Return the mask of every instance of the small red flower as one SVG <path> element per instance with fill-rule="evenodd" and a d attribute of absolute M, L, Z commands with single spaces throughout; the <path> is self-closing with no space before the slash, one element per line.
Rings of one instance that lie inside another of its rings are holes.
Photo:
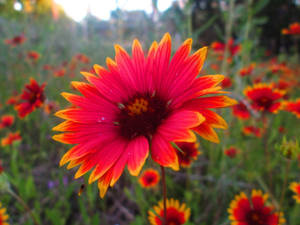
<path fill-rule="evenodd" d="M 4 169 L 2 165 L 2 161 L 0 159 L 0 175 L 3 173 Z M 1 222 L 1 219 L 0 221 Z M 0 224 L 1 224 L 2 223 L 0 223 Z"/>
<path fill-rule="evenodd" d="M 29 114 L 37 108 L 41 106 L 43 103 L 45 98 L 44 93 L 45 83 L 40 86 L 39 85 L 35 80 L 31 78 L 30 80 L 30 84 L 26 84 L 20 97 L 20 101 L 15 107 L 15 108 L 18 112 L 19 117 L 22 118 Z"/>
<path fill-rule="evenodd" d="M 294 182 L 293 181 L 290 185 L 290 190 L 291 190 L 296 194 L 292 197 L 296 200 L 296 202 L 300 204 L 300 183 Z"/>
<path fill-rule="evenodd" d="M 281 133 L 285 133 L 286 131 L 286 129 L 282 126 L 281 125 L 278 129 L 279 132 Z"/>
<path fill-rule="evenodd" d="M 275 207 L 271 205 L 267 205 L 268 194 L 263 194 L 260 190 L 252 190 L 251 197 L 247 197 L 245 193 L 242 192 L 234 198 L 230 204 L 230 208 L 228 210 L 229 214 L 229 218 L 231 221 L 231 225 L 280 225 L 285 223 L 285 219 L 283 217 L 283 213 L 274 211 Z"/>
<path fill-rule="evenodd" d="M 262 136 L 262 129 L 257 127 L 251 126 L 247 126 L 243 128 L 243 134 L 249 136 L 253 135 L 259 138 Z"/>
<path fill-rule="evenodd" d="M 8 145 L 12 145 L 15 141 L 21 140 L 22 138 L 19 133 L 20 132 L 16 132 L 14 133 L 10 133 L 5 137 L 1 139 L 1 144 L 3 147 Z"/>
<path fill-rule="evenodd" d="M 80 53 L 76 55 L 75 58 L 79 61 L 85 64 L 89 64 L 90 62 L 89 56 L 88 58 L 86 55 Z"/>
<path fill-rule="evenodd" d="M 43 70 L 47 71 L 52 70 L 52 66 L 48 64 L 46 64 L 43 66 Z"/>
<path fill-rule="evenodd" d="M 254 86 L 252 87 L 248 87 L 244 90 L 244 94 L 252 101 L 252 107 L 255 109 L 265 112 L 276 113 L 279 109 L 281 105 L 281 103 L 277 101 L 279 100 L 284 96 L 285 92 L 281 90 L 274 88 L 272 84 L 257 83 L 259 84 L 254 84 Z"/>
<path fill-rule="evenodd" d="M 232 81 L 229 77 L 225 77 L 221 83 L 222 88 L 230 88 L 232 85 Z"/>
<path fill-rule="evenodd" d="M 229 148 L 224 150 L 224 154 L 230 158 L 235 158 L 236 156 L 240 151 L 235 147 L 232 146 L 230 147 Z"/>
<path fill-rule="evenodd" d="M 289 101 L 285 102 L 283 107 L 284 109 L 285 110 L 292 113 L 299 119 L 300 119 L 300 98 L 299 98 L 294 101 Z"/>
<path fill-rule="evenodd" d="M 166 209 L 167 213 L 166 214 L 166 225 L 181 225 L 185 224 L 188 220 L 190 216 L 190 208 L 186 208 L 186 204 L 180 204 L 178 200 L 171 199 L 167 199 L 166 205 Z M 148 218 L 151 225 L 163 225 L 161 218 L 163 218 L 164 214 L 163 203 L 161 200 L 158 205 L 159 206 L 154 206 L 154 208 L 155 214 L 154 212 L 149 210 L 148 213 Z"/>
<path fill-rule="evenodd" d="M 179 148 L 181 150 L 177 150 L 177 153 L 180 166 L 184 167 L 188 167 L 191 165 L 192 161 L 196 160 L 199 154 L 201 154 L 201 153 L 198 149 L 198 144 L 194 142 L 190 143 L 186 142 L 176 142 L 176 144 Z"/>
<path fill-rule="evenodd" d="M 242 68 L 239 72 L 239 75 L 242 76 L 242 77 L 251 75 L 255 67 L 255 65 L 253 62 L 250 66 Z"/>
<path fill-rule="evenodd" d="M 236 55 L 241 49 L 241 45 L 236 45 L 235 46 L 234 41 L 231 37 L 228 42 L 228 45 L 229 51 L 232 57 Z M 217 53 L 224 53 L 226 45 L 224 43 L 218 42 L 213 42 L 211 46 L 213 50 Z"/>
<path fill-rule="evenodd" d="M 38 52 L 34 51 L 28 51 L 27 55 L 28 59 L 35 61 L 36 61 L 40 58 L 40 54 Z"/>
<path fill-rule="evenodd" d="M 140 183 L 142 187 L 146 188 L 150 188 L 154 187 L 159 183 L 160 177 L 159 172 L 158 174 L 157 170 L 153 169 L 150 168 L 150 169 L 145 170 L 141 175 L 139 179 L 139 183 Z"/>
<path fill-rule="evenodd" d="M 0 129 L 3 128 L 9 127 L 13 124 L 14 120 L 14 116 L 12 115 L 3 115 L 0 120 Z"/>
<path fill-rule="evenodd" d="M 18 95 L 14 96 L 11 96 L 6 102 L 6 104 L 11 105 L 16 105 L 19 101 L 20 96 L 16 96 Z"/>
<path fill-rule="evenodd" d="M 233 115 L 238 118 L 244 120 L 249 119 L 251 114 L 250 113 L 247 107 L 242 100 L 238 104 L 233 106 L 232 109 Z"/>
<path fill-rule="evenodd" d="M 295 35 L 299 36 L 300 34 L 300 23 L 298 22 L 296 22 L 291 24 L 290 23 L 289 28 L 286 28 L 282 30 L 282 34 L 287 35 Z"/>
<path fill-rule="evenodd" d="M 8 45 L 13 46 L 11 47 L 15 47 L 22 44 L 26 41 L 26 38 L 24 34 L 22 34 L 17 36 L 16 36 L 11 39 L 6 39 L 4 42 Z"/>
<path fill-rule="evenodd" d="M 61 77 L 65 75 L 66 72 L 67 71 L 63 68 L 59 69 L 54 71 L 54 76 L 57 77 Z"/>

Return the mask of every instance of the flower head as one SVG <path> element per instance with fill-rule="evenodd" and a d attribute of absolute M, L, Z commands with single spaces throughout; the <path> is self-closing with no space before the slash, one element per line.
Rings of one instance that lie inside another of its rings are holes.
<path fill-rule="evenodd" d="M 3 115 L 0 120 L 0 129 L 4 128 L 9 127 L 14 123 L 14 116 L 12 115 Z"/>
<path fill-rule="evenodd" d="M 40 58 L 40 54 L 38 52 L 34 51 L 29 51 L 27 54 L 28 59 L 35 61 L 36 61 Z"/>
<path fill-rule="evenodd" d="M 150 188 L 155 187 L 158 183 L 160 179 L 160 176 L 157 170 L 149 168 L 150 169 L 145 170 L 141 175 L 139 179 L 139 183 L 140 183 L 142 187 L 146 188 Z"/>
<path fill-rule="evenodd" d="M 235 147 L 232 146 L 224 150 L 224 154 L 228 156 L 230 158 L 235 158 L 236 156 L 239 152 L 239 150 Z"/>
<path fill-rule="evenodd" d="M 250 118 L 250 113 L 247 107 L 244 103 L 245 102 L 241 101 L 236 105 L 235 104 L 232 108 L 232 111 L 234 116 L 240 119 L 245 120 Z"/>
<path fill-rule="evenodd" d="M 15 107 L 15 108 L 18 112 L 19 118 L 23 118 L 42 105 L 45 99 L 44 93 L 45 83 L 40 86 L 39 85 L 34 79 L 30 79 L 30 84 L 26 84 L 24 89 L 23 92 L 20 97 L 20 101 Z"/>
<path fill-rule="evenodd" d="M 1 139 L 1 145 L 4 146 L 11 145 L 16 141 L 21 140 L 22 138 L 19 133 L 20 132 L 16 132 L 14 133 L 10 133 L 5 137 Z"/>
<path fill-rule="evenodd" d="M 260 137 L 262 136 L 262 129 L 258 127 L 250 126 L 245 126 L 242 131 L 243 131 L 243 134 L 249 136 L 253 135 L 259 138 Z"/>
<path fill-rule="evenodd" d="M 255 67 L 255 64 L 253 63 L 247 67 L 242 68 L 239 72 L 239 75 L 242 76 L 242 77 L 251 75 Z"/>
<path fill-rule="evenodd" d="M 285 92 L 275 88 L 274 89 L 272 84 L 257 83 L 259 84 L 254 84 L 254 86 L 252 87 L 248 87 L 244 90 L 244 94 L 252 101 L 252 107 L 255 109 L 265 112 L 276 113 L 279 109 L 281 105 L 281 103 L 277 100 L 279 100 L 284 96 Z"/>
<path fill-rule="evenodd" d="M 64 68 L 61 68 L 54 71 L 54 76 L 57 77 L 61 77 L 65 75 L 66 71 Z"/>
<path fill-rule="evenodd" d="M 234 44 L 234 41 L 231 37 L 228 42 L 228 45 L 229 51 L 231 55 L 231 56 L 235 56 L 241 49 L 241 46 L 238 44 Z M 224 53 L 226 45 L 224 43 L 218 42 L 213 42 L 211 46 L 214 51 L 218 53 Z"/>
<path fill-rule="evenodd" d="M 300 118 L 300 98 L 299 98 L 294 101 L 288 101 L 284 103 L 284 108 L 285 110 L 290 112 L 294 114 L 299 120 Z"/>
<path fill-rule="evenodd" d="M 232 81 L 229 77 L 225 77 L 221 83 L 222 88 L 230 88 L 232 85 Z"/>
<path fill-rule="evenodd" d="M 0 203 L 0 225 L 9 225 L 9 223 L 7 221 L 9 217 L 6 212 L 6 208 L 2 207 L 1 201 Z"/>
<path fill-rule="evenodd" d="M 198 155 L 202 154 L 201 153 L 198 149 L 199 145 L 195 142 L 177 142 L 176 145 L 177 145 L 179 149 L 177 152 L 177 154 L 180 166 L 185 167 L 189 167 L 193 161 L 197 159 Z"/>
<path fill-rule="evenodd" d="M 285 220 L 282 213 L 278 212 L 274 212 L 274 207 L 267 205 L 268 194 L 263 194 L 260 190 L 252 190 L 251 197 L 247 197 L 245 193 L 242 192 L 234 198 L 230 204 L 230 208 L 228 210 L 229 214 L 229 218 L 232 222 L 231 221 L 231 225 L 279 225 L 284 224 Z"/>
<path fill-rule="evenodd" d="M 296 22 L 291 24 L 290 23 L 289 28 L 282 29 L 282 34 L 287 35 L 298 35 L 296 36 L 300 35 L 300 23 L 298 22 Z"/>
<path fill-rule="evenodd" d="M 26 41 L 26 38 L 24 34 L 20 34 L 22 35 L 18 35 L 10 39 L 6 39 L 4 42 L 8 45 L 13 46 L 11 47 L 15 47 L 22 44 Z"/>
<path fill-rule="evenodd" d="M 115 46 L 116 53 L 115 60 L 107 59 L 108 70 L 98 65 L 93 66 L 97 75 L 86 72 L 81 72 L 90 83 L 78 82 L 71 83 L 83 96 L 66 93 L 61 93 L 72 105 L 71 107 L 56 113 L 57 116 L 67 120 L 54 128 L 54 130 L 65 132 L 54 136 L 55 140 L 65 143 L 76 145 L 63 156 L 60 165 L 70 162 L 68 168 L 81 165 L 74 178 L 78 178 L 93 169 L 89 179 L 90 183 L 97 180 L 100 191 L 100 197 L 104 196 L 109 186 L 113 186 L 121 175 L 126 165 L 131 175 L 138 175 L 149 153 L 149 144 L 151 144 L 151 158 L 160 165 L 166 167 L 170 167 L 177 170 L 179 166 L 176 150 L 172 147 L 171 142 L 194 142 L 196 137 L 192 130 L 204 138 L 214 142 L 219 141 L 214 128 L 226 128 L 227 124 L 221 117 L 210 109 L 230 106 L 235 104 L 235 100 L 225 96 L 214 96 L 206 97 L 207 94 L 223 93 L 219 84 L 224 77 L 220 75 L 210 75 L 197 77 L 203 65 L 205 59 L 207 48 L 202 48 L 189 57 L 192 41 L 188 38 L 170 60 L 171 54 L 171 40 L 170 35 L 166 34 L 158 45 L 155 41 L 145 56 L 139 41 L 135 40 L 132 47 L 132 57 L 119 45 Z"/>
<path fill-rule="evenodd" d="M 166 212 L 167 210 L 166 217 L 166 225 L 181 225 L 185 224 L 188 220 L 190 216 L 190 209 L 186 207 L 185 203 L 181 204 L 180 204 L 178 200 L 171 199 L 167 199 L 166 206 Z M 155 213 L 152 211 L 148 211 L 149 216 L 148 218 L 151 225 L 161 225 L 163 224 L 161 220 L 162 217 L 163 219 L 164 212 L 163 205 L 163 201 L 158 202 L 158 206 L 154 206 L 154 209 Z"/>
<path fill-rule="evenodd" d="M 296 182 L 292 182 L 290 185 L 290 190 L 291 190 L 296 194 L 292 197 L 296 200 L 296 202 L 300 204 L 300 183 Z"/>

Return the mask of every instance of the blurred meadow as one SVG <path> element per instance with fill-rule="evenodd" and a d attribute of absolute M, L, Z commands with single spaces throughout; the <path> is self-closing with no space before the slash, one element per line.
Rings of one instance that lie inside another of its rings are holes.
<path fill-rule="evenodd" d="M 88 184 L 88 174 L 74 180 L 77 168 L 59 167 L 59 161 L 71 146 L 54 141 L 51 137 L 57 133 L 51 129 L 63 121 L 53 114 L 71 105 L 61 96 L 62 92 L 78 93 L 70 81 L 86 81 L 79 71 L 94 73 L 93 65 L 97 64 L 106 67 L 106 57 L 115 58 L 114 44 L 119 44 L 131 54 L 132 43 L 135 38 L 139 40 L 146 54 L 153 41 L 159 41 L 167 31 L 172 38 L 172 55 L 187 38 L 193 38 L 192 53 L 204 46 L 208 46 L 208 54 L 199 76 L 210 74 L 222 74 L 226 76 L 221 85 L 229 96 L 238 101 L 238 105 L 214 110 L 229 124 L 227 129 L 216 129 L 220 143 L 215 143 L 198 136 L 195 155 L 183 154 L 179 172 L 166 167 L 167 198 L 178 200 L 190 209 L 183 222 L 175 220 L 165 224 L 172 225 L 186 224 L 191 225 L 300 225 L 300 90 L 300 0 L 176 0 L 172 1 L 158 0 L 97 1 L 13 0 L 0 0 L 0 219 L 0 225 L 115 225 L 125 225 L 164 224 L 149 220 L 150 211 L 156 215 L 154 208 L 163 197 L 160 181 L 146 188 L 141 175 L 150 167 L 159 173 L 153 175 L 161 179 L 160 166 L 148 156 L 139 176 L 131 176 L 126 169 L 113 187 L 109 188 L 104 199 L 100 198 L 97 184 Z M 256 220 L 236 222 L 238 216 L 231 214 L 229 208 L 240 207 L 230 203 L 243 191 L 248 198 L 254 190 L 259 190 L 269 195 L 265 203 L 270 207 L 270 215 L 275 211 L 280 219 L 269 221 Z M 107 18 L 100 17 L 102 12 L 109 14 Z M 179 145 L 173 148 L 182 153 Z M 153 182 L 152 178 L 145 181 Z"/>

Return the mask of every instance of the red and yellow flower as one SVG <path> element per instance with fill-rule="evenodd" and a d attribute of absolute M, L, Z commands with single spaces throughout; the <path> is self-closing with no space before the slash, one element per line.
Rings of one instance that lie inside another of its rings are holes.
<path fill-rule="evenodd" d="M 233 146 L 230 147 L 224 150 L 224 154 L 230 158 L 235 158 L 236 156 L 240 151 L 240 150 Z"/>
<path fill-rule="evenodd" d="M 225 77 L 221 83 L 222 88 L 230 88 L 232 85 L 232 81 L 229 77 Z"/>
<path fill-rule="evenodd" d="M 109 186 L 113 186 L 121 175 L 126 165 L 131 175 L 137 176 L 149 154 L 149 144 L 151 144 L 151 158 L 160 165 L 178 170 L 179 164 L 176 150 L 172 147 L 171 142 L 196 142 L 196 137 L 192 130 L 207 140 L 214 142 L 220 142 L 214 128 L 228 128 L 224 119 L 210 109 L 231 106 L 237 101 L 223 95 L 206 97 L 207 94 L 218 94 L 223 93 L 219 84 L 223 79 L 223 75 L 210 75 L 198 77 L 206 56 L 207 48 L 202 48 L 190 56 L 192 40 L 188 38 L 171 59 L 171 40 L 170 35 L 166 34 L 159 44 L 153 43 L 146 56 L 138 40 L 133 41 L 132 52 L 132 57 L 119 45 L 115 46 L 116 53 L 115 60 L 107 58 L 107 69 L 98 65 L 93 66 L 97 75 L 86 72 L 81 72 L 89 83 L 79 82 L 71 83 L 83 96 L 66 93 L 61 94 L 73 105 L 69 108 L 58 112 L 55 115 L 67 120 L 54 128 L 54 130 L 65 132 L 54 136 L 54 139 L 63 143 L 76 145 L 67 152 L 61 160 L 60 166 L 69 162 L 68 169 L 80 165 L 80 167 L 75 175 L 76 179 L 93 169 L 89 179 L 90 184 L 97 180 L 101 198 L 104 196 Z"/>
<path fill-rule="evenodd" d="M 150 168 L 146 170 L 144 170 L 139 179 L 139 183 L 140 183 L 142 187 L 147 188 L 152 188 L 156 186 L 159 182 L 160 178 L 160 176 L 157 170 Z"/>
<path fill-rule="evenodd" d="M 278 101 L 284 96 L 285 92 L 283 91 L 275 88 L 274 89 L 273 84 L 257 83 L 259 84 L 254 84 L 254 86 L 252 87 L 248 87 L 244 90 L 244 94 L 252 101 L 252 107 L 257 110 L 265 112 L 276 113 L 279 109 L 281 105 L 282 104 Z"/>
<path fill-rule="evenodd" d="M 296 36 L 300 35 L 300 24 L 299 22 L 295 22 L 295 23 L 290 24 L 288 28 L 282 29 L 282 34 L 287 35 L 298 35 Z"/>
<path fill-rule="evenodd" d="M 243 101 L 240 101 L 240 102 L 232 107 L 232 112 L 234 116 L 240 119 L 244 120 L 249 119 L 251 114 L 250 113 L 246 105 L 245 105 Z"/>
<path fill-rule="evenodd" d="M 22 45 L 26 40 L 26 38 L 24 34 L 20 34 L 22 35 L 18 35 L 10 39 L 6 39 L 4 42 L 5 42 L 5 44 L 12 46 L 10 47 L 15 47 L 19 45 Z"/>
<path fill-rule="evenodd" d="M 9 127 L 14 123 L 14 116 L 12 115 L 3 115 L 0 120 L 0 129 L 4 128 Z"/>
<path fill-rule="evenodd" d="M 241 45 L 237 44 L 234 44 L 234 42 L 233 38 L 230 38 L 228 42 L 228 48 L 231 56 L 236 56 L 234 55 L 238 54 L 241 49 Z M 217 53 L 224 53 L 226 46 L 224 43 L 218 42 L 213 42 L 211 46 L 213 50 Z"/>
<path fill-rule="evenodd" d="M 19 118 L 23 118 L 35 110 L 35 109 L 41 107 L 45 99 L 44 93 L 45 83 L 40 86 L 39 85 L 35 80 L 31 78 L 30 80 L 30 84 L 26 84 L 24 89 L 23 92 L 20 97 L 20 101 L 15 107 L 15 108 L 18 112 Z"/>
<path fill-rule="evenodd" d="M 166 225 L 181 225 L 185 224 L 188 220 L 190 216 L 190 208 L 187 208 L 185 204 L 180 204 L 178 200 L 171 199 L 167 199 L 166 206 Z M 164 214 L 163 201 L 158 202 L 158 206 L 154 206 L 154 212 L 149 210 L 148 213 L 148 218 L 151 225 L 163 225 L 161 218 L 163 218 Z"/>
<path fill-rule="evenodd" d="M 249 197 L 244 193 L 242 192 L 234 198 L 230 204 L 230 208 L 228 210 L 229 214 L 229 218 L 231 221 L 231 225 L 280 225 L 285 223 L 285 219 L 283 217 L 283 213 L 274 211 L 274 206 L 267 204 L 268 195 L 263 193 L 259 190 L 252 190 L 251 196 Z"/>
<path fill-rule="evenodd" d="M 262 129 L 258 127 L 250 126 L 245 126 L 242 131 L 244 135 L 249 136 L 253 135 L 259 138 L 262 136 Z"/>
<path fill-rule="evenodd" d="M 195 142 L 176 142 L 177 147 L 178 145 L 179 150 L 177 150 L 177 154 L 179 162 L 179 165 L 182 167 L 186 167 L 184 168 L 190 167 L 191 163 L 197 159 L 198 155 L 202 154 L 201 153 L 198 149 L 199 148 L 199 144 Z"/>
<path fill-rule="evenodd" d="M 284 110 L 285 110 L 294 114 L 299 120 L 300 118 L 300 98 L 299 98 L 294 101 L 290 101 L 284 102 L 284 107 L 283 105 Z"/>
<path fill-rule="evenodd" d="M 0 225 L 9 225 L 9 223 L 7 221 L 9 217 L 7 213 L 6 212 L 6 208 L 2 207 L 1 201 L 0 203 Z"/>
<path fill-rule="evenodd" d="M 250 64 L 248 67 L 246 67 L 242 68 L 239 72 L 239 75 L 242 76 L 242 77 L 251 75 L 255 67 L 255 63 Z"/>
<path fill-rule="evenodd" d="M 34 51 L 28 51 L 27 54 L 28 59 L 35 61 L 36 61 L 40 58 L 40 54 L 38 52 Z"/>
<path fill-rule="evenodd" d="M 20 132 L 16 132 L 14 133 L 10 133 L 5 137 L 1 139 L 1 144 L 3 147 L 8 145 L 12 145 L 15 141 L 21 140 L 22 138 L 19 133 Z"/>
<path fill-rule="evenodd" d="M 296 182 L 292 182 L 290 185 L 290 190 L 291 190 L 296 194 L 292 197 L 296 200 L 296 202 L 300 204 L 300 183 Z"/>

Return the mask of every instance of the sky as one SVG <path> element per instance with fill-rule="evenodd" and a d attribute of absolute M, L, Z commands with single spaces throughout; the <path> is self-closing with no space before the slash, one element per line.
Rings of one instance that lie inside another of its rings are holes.
<path fill-rule="evenodd" d="M 138 10 L 143 10 L 147 12 L 147 13 L 151 13 L 152 9 L 152 0 L 53 0 L 58 4 L 62 6 L 68 16 L 69 16 L 76 21 L 79 22 L 84 18 L 87 13 L 89 8 L 92 14 L 100 19 L 104 20 L 108 20 L 110 16 L 110 12 L 116 9 L 118 4 L 119 8 L 123 10 L 129 10 L 127 11 Z M 170 7 L 174 0 L 158 0 L 158 10 L 163 11 Z"/>

